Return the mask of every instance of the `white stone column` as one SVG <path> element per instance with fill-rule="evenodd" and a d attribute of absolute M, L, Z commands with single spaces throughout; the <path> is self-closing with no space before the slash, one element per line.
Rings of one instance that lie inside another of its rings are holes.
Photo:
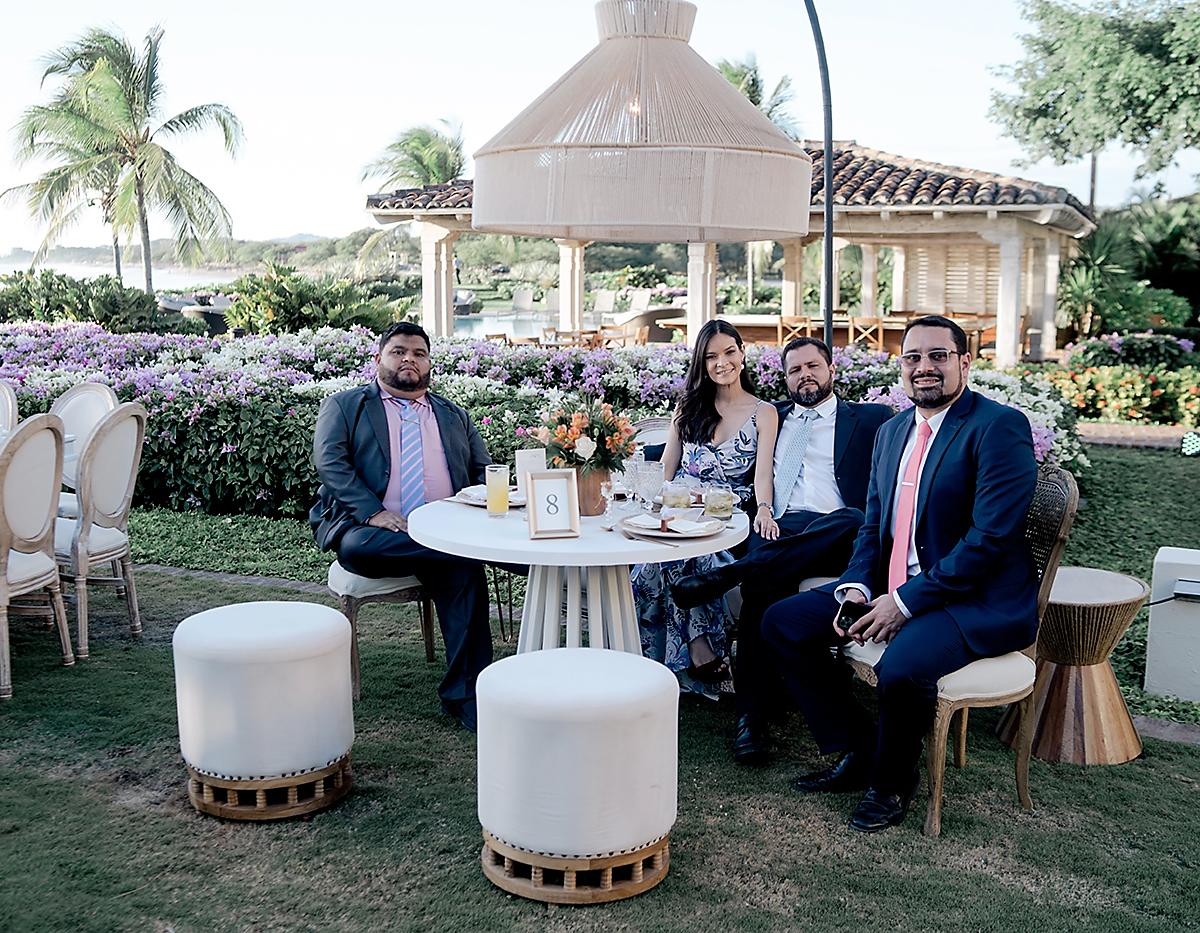
<path fill-rule="evenodd" d="M 687 316 L 687 341 L 689 345 L 693 344 L 700 329 L 707 321 L 716 317 L 717 248 L 715 243 L 710 242 L 688 243 L 688 293 Z"/>
<path fill-rule="evenodd" d="M 998 369 L 1015 366 L 1020 360 L 1021 353 L 1020 340 L 1021 280 L 1022 255 L 1024 246 L 1023 239 L 1019 233 L 1015 232 L 996 237 L 1000 255 L 1000 277 L 998 291 L 995 363 Z"/>
<path fill-rule="evenodd" d="M 1034 330 L 1040 332 L 1046 268 L 1045 258 L 1046 248 L 1046 238 L 1038 236 L 1032 236 L 1026 239 L 1025 261 L 1027 265 L 1025 277 L 1026 286 L 1022 310 L 1022 330 Z M 1034 333 L 1029 336 L 1029 352 L 1034 359 L 1042 359 L 1041 350 L 1040 333 Z"/>
<path fill-rule="evenodd" d="M 1056 316 L 1057 312 L 1057 287 L 1059 278 L 1060 250 L 1060 238 L 1056 235 L 1052 235 L 1046 239 L 1044 278 L 1041 307 L 1041 342 L 1039 355 L 1041 359 L 1047 359 L 1053 356 L 1057 350 Z"/>
<path fill-rule="evenodd" d="M 864 244 L 860 247 L 862 252 L 861 273 L 861 289 L 859 314 L 863 316 L 874 316 L 878 315 L 877 292 L 877 254 L 875 245 Z"/>
<path fill-rule="evenodd" d="M 847 241 L 838 237 L 833 237 L 832 284 L 832 293 L 831 297 L 834 314 L 841 308 L 840 283 L 840 260 L 841 250 L 848 245 Z M 820 295 L 825 296 L 825 269 L 823 260 L 821 266 Z M 820 249 L 824 250 L 824 245 L 822 241 Z"/>
<path fill-rule="evenodd" d="M 430 336 L 451 336 L 454 328 L 453 306 L 454 282 L 453 244 L 460 232 L 427 221 L 421 223 L 422 273 L 422 325 Z"/>
<path fill-rule="evenodd" d="M 782 291 L 781 314 L 786 317 L 796 317 L 803 316 L 804 268 L 804 241 L 796 239 L 783 241 L 784 257 Z"/>
<path fill-rule="evenodd" d="M 584 309 L 584 252 L 588 241 L 561 239 L 554 240 L 559 248 L 559 294 L 560 312 L 559 329 L 566 331 L 574 331 L 583 329 Z"/>
<path fill-rule="evenodd" d="M 909 310 L 907 298 L 907 248 L 903 246 L 893 246 L 893 255 L 892 300 L 892 312 Z"/>

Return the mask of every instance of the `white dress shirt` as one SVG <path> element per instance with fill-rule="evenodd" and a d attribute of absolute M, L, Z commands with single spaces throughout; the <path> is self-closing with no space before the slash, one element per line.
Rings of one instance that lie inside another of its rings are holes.
<path fill-rule="evenodd" d="M 834 446 L 838 398 L 833 394 L 811 410 L 796 404 L 780 426 L 775 450 L 774 468 L 777 473 L 781 468 L 781 462 L 793 436 L 800 430 L 802 422 L 800 415 L 807 410 L 813 411 L 817 417 L 812 423 L 811 434 L 804 454 L 802 470 L 788 498 L 785 510 L 789 512 L 806 511 L 828 513 L 845 507 L 834 473 Z"/>
<path fill-rule="evenodd" d="M 916 543 L 917 517 L 920 512 L 920 488 L 921 478 L 935 440 L 949 410 L 948 407 L 927 419 L 916 410 L 913 424 L 908 433 L 895 478 L 891 512 L 893 527 L 897 516 L 902 482 L 909 461 L 915 449 L 917 438 L 917 428 L 922 421 L 928 421 L 931 433 L 916 478 L 918 497 L 914 503 L 914 514 L 909 537 L 907 559 L 907 576 L 911 578 L 921 572 Z M 847 589 L 857 589 L 870 601 L 872 596 L 869 588 L 862 584 L 855 583 L 841 585 L 834 593 L 840 604 Z M 907 619 L 912 615 L 894 590 L 892 594 L 901 611 Z"/>

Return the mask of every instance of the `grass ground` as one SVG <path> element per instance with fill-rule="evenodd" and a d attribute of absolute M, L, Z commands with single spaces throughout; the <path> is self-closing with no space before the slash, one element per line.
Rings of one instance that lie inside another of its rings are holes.
<path fill-rule="evenodd" d="M 972 715 L 968 768 L 948 771 L 942 838 L 925 839 L 916 813 L 900 829 L 866 838 L 844 827 L 853 796 L 798 797 L 787 790 L 787 777 L 815 762 L 814 749 L 795 720 L 781 733 L 780 761 L 764 770 L 737 769 L 725 751 L 733 713 L 719 705 L 686 706 L 681 717 L 679 808 L 669 877 L 655 891 L 629 901 L 593 908 L 560 908 L 511 898 L 484 881 L 478 865 L 479 831 L 475 815 L 474 739 L 438 713 L 435 690 L 441 666 L 425 664 L 414 613 L 395 607 L 368 607 L 361 622 L 364 694 L 356 708 L 355 791 L 332 811 L 283 825 L 237 825 L 196 814 L 187 803 L 175 727 L 170 636 L 179 619 L 203 608 L 246 599 L 296 598 L 296 593 L 144 573 L 139 580 L 145 635 L 131 638 L 118 602 L 106 592 L 93 600 L 92 658 L 68 670 L 58 666 L 54 636 L 29 619 L 13 627 L 15 697 L 0 710 L 0 930 L 40 931 L 314 929 L 581 931 L 946 929 L 1181 930 L 1197 924 L 1200 749 L 1149 740 L 1145 758 L 1113 769 L 1032 764 L 1033 814 L 1016 807 L 1011 753 L 994 738 L 995 714 Z"/>

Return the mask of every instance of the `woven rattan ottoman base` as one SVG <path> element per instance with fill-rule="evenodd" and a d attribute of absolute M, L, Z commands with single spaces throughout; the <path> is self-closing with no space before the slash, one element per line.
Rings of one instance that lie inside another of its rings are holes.
<path fill-rule="evenodd" d="M 270 821 L 300 816 L 328 808 L 346 796 L 351 788 L 353 777 L 349 752 L 341 758 L 324 767 L 284 777 L 257 780 L 223 778 L 202 773 L 188 765 L 188 796 L 193 806 L 200 812 L 232 820 Z"/>
<path fill-rule="evenodd" d="M 669 867 L 669 834 L 637 850 L 601 857 L 557 857 L 509 846 L 484 830 L 481 860 L 485 876 L 499 887 L 518 896 L 551 903 L 584 904 L 607 902 L 635 896 L 657 885 L 667 874 Z"/>

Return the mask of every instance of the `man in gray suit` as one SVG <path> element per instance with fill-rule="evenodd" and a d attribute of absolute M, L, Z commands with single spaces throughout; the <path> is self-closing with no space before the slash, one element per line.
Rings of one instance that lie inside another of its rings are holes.
<path fill-rule="evenodd" d="M 443 710 L 470 731 L 476 731 L 475 679 L 493 657 L 486 580 L 481 563 L 425 548 L 407 534 L 407 514 L 424 502 L 449 497 L 464 487 L 484 482 L 484 468 L 492 460 L 467 411 L 445 398 L 428 391 L 431 369 L 429 337 L 419 325 L 403 322 L 392 325 L 380 338 L 374 382 L 327 397 L 321 405 L 314 438 L 314 461 L 321 483 L 309 520 L 321 550 L 335 550 L 343 568 L 368 578 L 415 575 L 434 601 L 446 648 L 448 670 L 438 690 Z"/>

